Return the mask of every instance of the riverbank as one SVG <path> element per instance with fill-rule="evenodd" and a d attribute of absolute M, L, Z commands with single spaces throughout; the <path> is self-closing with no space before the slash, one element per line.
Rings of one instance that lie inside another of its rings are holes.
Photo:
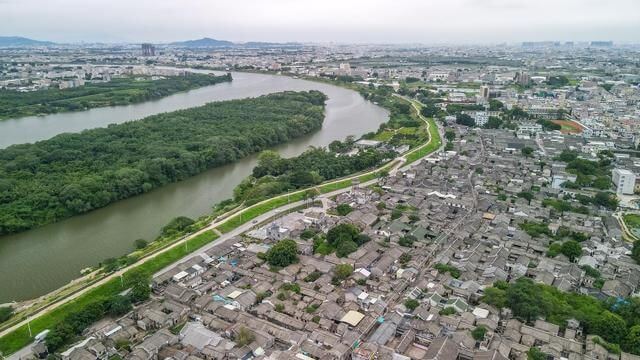
<path fill-rule="evenodd" d="M 250 174 L 258 162 L 258 154 L 245 157 L 233 163 L 212 169 L 184 180 L 123 200 L 85 214 L 21 233 L 0 238 L 0 297 L 0 303 L 32 299 L 60 288 L 79 276 L 81 269 L 95 266 L 107 258 L 117 258 L 134 250 L 134 240 L 145 239 L 150 242 L 160 236 L 160 229 L 178 215 L 195 219 L 211 214 L 212 205 L 232 197 L 234 187 Z M 333 141 L 353 135 L 357 138 L 370 131 L 374 131 L 390 117 L 388 111 L 365 100 L 358 93 L 339 87 L 280 76 L 233 73 L 234 81 L 189 91 L 146 103 L 121 107 L 93 109 L 85 112 L 57 114 L 35 119 L 28 118 L 14 123 L 26 127 L 17 134 L 11 134 L 14 121 L 0 122 L 0 141 L 13 141 L 23 135 L 36 139 L 42 136 L 38 132 L 49 124 L 58 127 L 52 133 L 63 131 L 75 132 L 75 122 L 100 127 L 112 122 L 121 123 L 157 113 L 201 105 L 212 101 L 254 97 L 287 90 L 303 91 L 318 90 L 329 96 L 322 128 L 318 131 L 270 148 L 285 157 L 298 156 L 310 147 L 326 147 Z"/>
<path fill-rule="evenodd" d="M 7 188 L 4 192 L 4 200 L 0 207 L 0 235 L 12 234 L 81 214 L 103 207 L 111 203 L 141 194 L 174 182 L 180 181 L 210 169 L 234 162 L 246 156 L 309 134 L 321 128 L 324 117 L 325 95 L 317 91 L 276 93 L 255 98 L 212 103 L 199 107 L 148 117 L 140 120 L 74 134 L 66 134 L 33 144 L 11 147 L 0 151 L 0 166 L 4 171 L 3 181 Z"/>
<path fill-rule="evenodd" d="M 29 116 L 39 116 L 56 113 L 78 111 L 102 107 L 134 104 L 165 97 L 169 95 L 219 83 L 232 81 L 232 76 L 228 74 L 219 76 L 200 74 L 191 74 L 182 76 L 174 76 L 157 79 L 149 77 L 135 77 L 131 76 L 119 78 L 106 82 L 90 82 L 85 85 L 68 89 L 51 89 L 28 92 L 20 92 L 9 90 L 0 90 L 0 120 L 13 119 Z"/>
<path fill-rule="evenodd" d="M 397 169 L 409 159 L 418 160 L 417 153 L 425 156 L 438 149 L 442 143 L 439 130 L 431 120 L 431 122 L 420 115 L 418 107 L 413 103 L 414 116 L 424 122 L 428 128 L 429 139 L 423 144 L 406 153 L 401 157 L 371 171 L 345 178 L 329 182 L 317 187 L 320 192 L 329 193 L 333 191 L 350 187 L 354 180 L 363 183 L 374 180 L 388 171 Z M 232 216 L 225 217 L 220 221 L 216 222 L 192 235 L 194 237 L 215 230 L 222 233 L 231 231 L 259 216 L 272 211 L 276 208 L 290 203 L 298 197 L 302 197 L 310 189 L 304 189 L 293 193 L 281 195 L 235 212 Z M 10 353 L 19 349 L 30 341 L 24 320 L 22 325 L 18 324 L 2 332 L 3 336 L 0 340 L 0 349 L 6 353 Z M 176 242 L 172 247 L 178 246 L 189 241 L 192 237 L 188 237 L 183 240 Z M 101 281 L 111 281 L 116 274 L 107 277 Z M 44 317 L 49 317 L 47 311 L 43 309 Z M 39 329 L 46 329 L 40 325 Z M 142 264 L 150 260 L 146 259 Z"/>
<path fill-rule="evenodd" d="M 102 208 L 35 229 L 0 238 L 0 297 L 0 303 L 33 299 L 62 287 L 78 277 L 82 269 L 91 268 L 109 258 L 118 258 L 135 250 L 134 243 L 136 239 L 145 239 L 150 243 L 160 235 L 161 228 L 178 215 L 196 219 L 211 214 L 213 205 L 233 196 L 234 187 L 249 175 L 258 162 L 258 155 L 254 154 L 194 176 L 127 199 L 118 201 Z M 321 130 L 270 148 L 285 157 L 296 157 L 311 147 L 326 147 L 333 141 L 353 135 L 357 138 L 368 132 L 373 131 L 389 119 L 389 111 L 365 100 L 358 93 L 339 87 L 280 76 L 233 73 L 234 81 L 189 91 L 146 103 L 121 107 L 93 109 L 85 112 L 57 114 L 35 119 L 28 118 L 14 123 L 26 126 L 19 134 L 36 139 L 41 135 L 37 132 L 48 124 L 58 127 L 51 133 L 68 130 L 74 132 L 75 120 L 96 128 L 111 122 L 121 123 L 145 117 L 150 114 L 201 105 L 209 102 L 261 96 L 270 93 L 290 90 L 301 91 L 318 90 L 329 96 Z M 16 140 L 10 130 L 15 121 L 0 122 L 0 142 Z"/>

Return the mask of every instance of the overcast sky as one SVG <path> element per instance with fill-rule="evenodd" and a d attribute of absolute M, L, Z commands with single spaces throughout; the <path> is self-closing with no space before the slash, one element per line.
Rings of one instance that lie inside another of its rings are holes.
<path fill-rule="evenodd" d="M 68 0 L 0 0 L 0 35 L 15 35 L 61 42 L 97 41 L 104 42 L 166 42 L 207 37 L 236 41 L 280 41 L 358 43 L 485 43 L 554 40 L 613 40 L 619 42 L 640 42 L 640 0 L 314 0 Z"/>

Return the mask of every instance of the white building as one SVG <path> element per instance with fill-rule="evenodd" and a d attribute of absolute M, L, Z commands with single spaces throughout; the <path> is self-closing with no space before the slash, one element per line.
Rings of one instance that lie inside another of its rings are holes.
<path fill-rule="evenodd" d="M 447 72 L 434 72 L 428 74 L 428 80 L 431 81 L 439 81 L 437 80 L 443 81 L 447 81 L 449 77 L 449 73 Z"/>
<path fill-rule="evenodd" d="M 488 122 L 489 118 L 489 113 L 485 111 L 479 111 L 475 113 L 474 118 L 475 124 L 479 127 L 484 127 L 484 125 Z"/>
<path fill-rule="evenodd" d="M 518 128 L 517 133 L 517 137 L 520 138 L 528 139 L 533 135 L 538 134 L 536 133 L 542 132 L 543 129 L 541 124 L 536 123 L 522 123 Z"/>
<path fill-rule="evenodd" d="M 627 195 L 635 193 L 634 192 L 636 177 L 634 173 L 628 170 L 624 169 L 619 169 L 615 168 L 612 173 L 612 179 L 615 186 L 618 194 L 623 194 Z"/>
<path fill-rule="evenodd" d="M 587 144 L 583 145 L 582 150 L 583 153 L 591 153 L 596 154 L 602 151 L 609 150 L 611 150 L 615 148 L 615 143 L 611 142 L 597 141 L 589 141 Z"/>

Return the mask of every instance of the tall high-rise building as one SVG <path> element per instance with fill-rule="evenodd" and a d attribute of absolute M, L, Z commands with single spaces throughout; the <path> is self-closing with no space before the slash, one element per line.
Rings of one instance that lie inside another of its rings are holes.
<path fill-rule="evenodd" d="M 490 96 L 490 90 L 489 86 L 484 85 L 480 87 L 480 97 L 486 100 L 489 100 Z"/>
<path fill-rule="evenodd" d="M 531 78 L 529 74 L 525 72 L 517 72 L 515 77 L 515 81 L 520 85 L 524 86 L 528 86 L 530 84 L 531 80 Z"/>
<path fill-rule="evenodd" d="M 142 44 L 141 45 L 142 51 L 142 55 L 145 56 L 155 56 L 155 46 L 152 44 L 148 43 L 144 43 Z"/>

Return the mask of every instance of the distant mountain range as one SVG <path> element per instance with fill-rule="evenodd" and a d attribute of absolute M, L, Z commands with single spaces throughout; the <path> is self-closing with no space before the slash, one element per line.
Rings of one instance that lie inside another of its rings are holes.
<path fill-rule="evenodd" d="M 171 43 L 168 45 L 179 47 L 197 48 L 226 47 L 263 47 L 286 46 L 298 46 L 301 44 L 295 43 L 282 43 L 260 42 L 235 43 L 230 41 L 213 39 L 205 37 L 201 39 L 176 42 Z"/>
<path fill-rule="evenodd" d="M 263 42 L 257 42 L 235 43 L 230 41 L 214 39 L 206 37 L 199 39 L 174 42 L 167 44 L 171 46 L 186 48 L 213 48 L 236 47 L 250 47 L 254 48 L 265 47 L 296 47 L 302 45 L 298 43 L 285 43 Z M 36 40 L 28 38 L 16 36 L 0 36 L 0 47 L 25 47 L 48 46 L 57 45 L 53 42 Z"/>
<path fill-rule="evenodd" d="M 169 45 L 180 47 L 229 47 L 235 45 L 232 42 L 223 40 L 218 40 L 210 38 L 205 37 L 205 38 L 194 40 L 190 40 L 170 43 Z"/>
<path fill-rule="evenodd" d="M 42 41 L 16 36 L 0 36 L 0 47 L 18 47 L 41 46 L 48 46 L 55 45 L 55 43 L 47 41 Z"/>

